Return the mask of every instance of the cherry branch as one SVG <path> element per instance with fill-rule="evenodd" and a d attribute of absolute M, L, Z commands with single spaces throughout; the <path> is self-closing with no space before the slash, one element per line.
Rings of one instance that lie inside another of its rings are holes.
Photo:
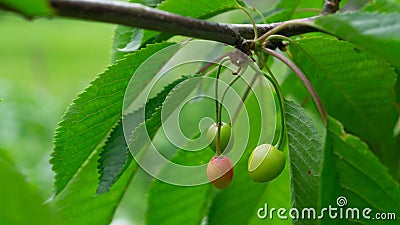
<path fill-rule="evenodd" d="M 164 32 L 169 34 L 180 35 L 196 38 L 221 42 L 235 47 L 242 50 L 246 48 L 246 39 L 254 39 L 254 31 L 251 24 L 236 24 L 216 23 L 198 19 L 183 16 L 144 6 L 140 4 L 117 1 L 97 0 L 50 0 L 50 4 L 55 9 L 55 16 L 57 16 L 111 23 Z M 279 33 L 280 35 L 291 36 L 316 31 L 316 29 L 305 25 L 295 24 L 282 29 Z M 282 23 L 273 23 L 269 24 L 257 24 L 257 31 L 261 35 L 280 25 Z M 313 21 L 315 17 L 301 19 L 296 21 L 303 22 Z"/>

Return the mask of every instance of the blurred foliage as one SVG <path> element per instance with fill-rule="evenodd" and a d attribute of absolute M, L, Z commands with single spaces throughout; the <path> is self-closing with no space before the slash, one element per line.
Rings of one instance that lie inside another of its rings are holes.
<path fill-rule="evenodd" d="M 13 164 L 9 158 L 3 151 L 0 151 L 0 178 L 8 183 L 4 185 L 0 185 L 0 191 L 2 195 L 2 198 L 0 202 L 0 220 L 1 224 L 13 225 L 30 224 L 55 224 L 60 222 L 56 220 L 55 212 L 47 205 L 42 205 L 43 200 L 39 193 L 30 185 L 26 183 L 25 178 Z M 19 201 L 15 199 L 16 195 L 21 200 Z"/>
<path fill-rule="evenodd" d="M 94 75 L 102 71 L 105 65 L 109 64 L 109 55 L 110 39 L 114 25 L 59 19 L 55 20 L 43 19 L 28 21 L 16 15 L 2 12 L 0 19 L 1 32 L 0 39 L 0 98 L 4 101 L 0 102 L 0 148 L 7 151 L 16 164 L 38 188 L 42 195 L 48 197 L 52 190 L 52 173 L 48 162 L 53 144 L 53 133 L 62 114 L 70 103 L 71 99 L 87 85 Z"/>
<path fill-rule="evenodd" d="M 18 13 L 29 18 L 31 17 L 38 16 L 51 15 L 52 11 L 49 5 L 49 2 L 45 0 L 17 0 L 19 1 L 11 0 L 0 0 L 0 8 L 4 8 Z"/>

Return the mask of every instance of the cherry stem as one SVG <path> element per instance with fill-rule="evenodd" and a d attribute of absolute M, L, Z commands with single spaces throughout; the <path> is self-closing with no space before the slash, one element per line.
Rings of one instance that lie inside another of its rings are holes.
<path fill-rule="evenodd" d="M 303 19 L 302 20 L 298 19 L 299 20 L 293 20 L 284 22 L 265 33 L 254 41 L 257 43 L 262 43 L 270 36 L 290 26 L 297 25 L 303 25 L 310 26 L 312 25 Z M 309 21 L 312 21 L 313 19 L 314 18 L 309 18 Z"/>
<path fill-rule="evenodd" d="M 228 52 L 216 58 L 210 62 L 207 63 L 196 72 L 196 74 L 200 74 L 205 72 L 206 71 L 211 67 L 226 57 L 230 57 L 228 56 L 232 53 L 230 52 Z"/>
<path fill-rule="evenodd" d="M 322 102 L 319 97 L 317 93 L 311 83 L 302 71 L 291 61 L 282 55 L 270 49 L 266 48 L 261 48 L 262 51 L 268 54 L 273 56 L 278 59 L 284 63 L 295 72 L 295 73 L 302 82 L 307 89 L 311 95 L 318 110 L 322 120 L 325 126 L 327 123 L 327 118 L 325 109 L 323 106 Z"/>
<path fill-rule="evenodd" d="M 228 58 L 226 58 L 222 60 L 218 66 L 217 74 L 216 76 L 215 93 L 216 114 L 217 126 L 216 146 L 216 156 L 217 156 L 221 155 L 220 146 L 220 131 L 222 122 L 221 121 L 221 114 L 222 108 L 222 103 L 223 102 L 219 103 L 218 98 L 218 87 L 221 70 L 223 63 L 230 59 Z"/>
<path fill-rule="evenodd" d="M 253 27 L 254 37 L 254 39 L 255 41 L 258 37 L 258 32 L 256 24 L 254 20 L 251 15 L 246 8 L 239 5 L 239 7 L 248 17 Z"/>
<path fill-rule="evenodd" d="M 222 60 L 218 67 L 217 76 L 217 80 L 215 89 L 216 91 L 216 97 L 215 95 L 216 101 L 216 108 L 217 124 L 217 128 L 216 147 L 216 155 L 220 155 L 221 154 L 220 149 L 220 131 L 222 123 L 222 114 L 223 102 L 228 91 L 231 86 L 242 77 L 238 73 L 235 78 L 229 83 L 227 88 L 224 91 L 221 98 L 221 101 L 218 101 L 218 83 L 221 70 L 222 66 L 223 63 L 229 59 L 225 59 L 223 60 Z M 245 71 L 246 70 L 241 70 L 241 72 Z"/>
<path fill-rule="evenodd" d="M 280 111 L 280 115 L 281 127 L 280 131 L 279 138 L 275 146 L 276 148 L 280 149 L 281 146 L 283 142 L 286 129 L 285 115 L 284 104 L 284 100 L 282 92 L 278 82 L 272 72 L 267 65 L 265 68 L 270 75 L 270 76 L 264 73 L 264 75 L 270 82 L 273 86 L 276 93 L 279 105 Z"/>
<path fill-rule="evenodd" d="M 274 146 L 279 149 L 283 142 L 286 129 L 285 115 L 284 106 L 284 100 L 282 92 L 280 88 L 279 83 L 276 79 L 269 67 L 264 64 L 266 63 L 261 63 L 260 68 L 260 69 L 265 68 L 267 71 L 269 75 L 260 71 L 268 81 L 272 84 L 278 100 L 278 105 L 280 113 L 281 128 L 280 131 L 279 138 L 277 142 Z"/>
<path fill-rule="evenodd" d="M 229 83 L 227 88 L 224 91 L 221 98 L 220 105 L 219 104 L 220 108 L 221 110 L 222 108 L 222 104 L 229 89 L 229 87 L 230 87 L 237 81 L 242 77 L 240 75 L 236 75 L 236 77 Z M 220 112 L 221 114 L 221 111 Z"/>
<path fill-rule="evenodd" d="M 265 40 L 280 40 L 289 41 L 287 42 L 291 43 L 294 41 L 288 37 L 281 35 L 271 35 Z"/>

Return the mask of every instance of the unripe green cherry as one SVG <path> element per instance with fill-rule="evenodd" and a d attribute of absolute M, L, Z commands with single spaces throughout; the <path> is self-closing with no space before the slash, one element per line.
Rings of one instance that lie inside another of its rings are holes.
<path fill-rule="evenodd" d="M 220 151 L 221 153 L 224 151 L 228 144 L 231 136 L 231 128 L 229 124 L 222 122 L 221 126 L 220 137 Z M 210 146 L 215 152 L 216 150 L 216 140 L 218 128 L 216 122 L 209 127 L 209 128 L 207 132 L 207 139 L 211 141 Z"/>
<path fill-rule="evenodd" d="M 233 176 L 233 166 L 230 160 L 227 156 L 219 155 L 221 156 L 214 156 L 210 161 L 207 167 L 207 175 L 208 179 L 216 188 L 221 189 L 228 187 L 231 184 Z"/>
<path fill-rule="evenodd" d="M 275 147 L 269 144 L 262 144 L 255 148 L 251 154 L 249 158 L 248 165 L 248 171 L 251 178 L 256 182 L 267 182 L 272 180 L 280 174 L 284 168 L 285 164 L 285 157 L 283 153 Z"/>

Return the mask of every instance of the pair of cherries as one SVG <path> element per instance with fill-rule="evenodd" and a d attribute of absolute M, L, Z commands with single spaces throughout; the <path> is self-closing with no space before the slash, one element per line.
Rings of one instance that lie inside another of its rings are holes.
<path fill-rule="evenodd" d="M 248 161 L 248 172 L 253 181 L 258 182 L 267 182 L 272 180 L 280 174 L 284 168 L 285 162 L 285 157 L 283 153 L 275 147 L 269 144 L 263 144 L 256 147 L 251 154 Z M 216 188 L 221 189 L 228 187 L 231 184 L 233 176 L 233 164 L 227 156 L 221 155 L 215 155 L 210 161 L 207 167 L 207 175 L 209 180 Z M 229 124 L 225 123 L 221 123 L 220 132 L 220 148 L 222 153 L 227 147 L 231 137 L 231 128 Z M 210 146 L 216 152 L 216 138 L 218 129 L 217 124 L 212 124 L 207 131 L 207 138 L 211 141 Z"/>

